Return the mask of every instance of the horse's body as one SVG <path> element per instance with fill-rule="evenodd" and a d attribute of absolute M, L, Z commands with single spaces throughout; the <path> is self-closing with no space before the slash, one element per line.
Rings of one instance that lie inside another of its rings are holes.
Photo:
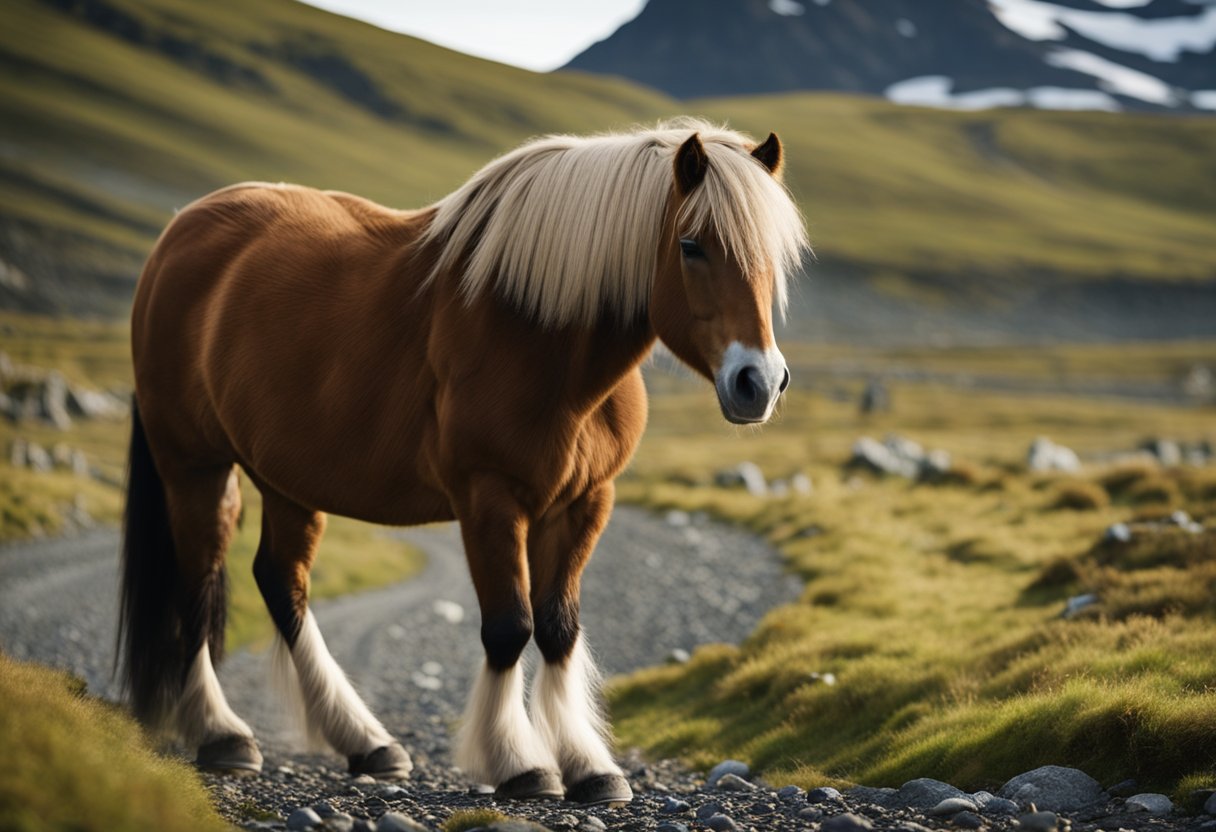
<path fill-rule="evenodd" d="M 601 139 L 545 139 L 496 161 L 448 199 L 420 212 L 393 211 L 353 196 L 287 186 L 248 184 L 221 190 L 184 209 L 163 234 L 139 282 L 131 324 L 137 388 L 124 561 L 125 667 L 136 711 L 149 722 L 170 716 L 207 766 L 258 770 L 261 759 L 249 728 L 226 704 L 211 664 L 223 644 L 223 560 L 241 504 L 234 466 L 241 466 L 263 494 L 263 529 L 254 572 L 281 636 L 280 659 L 301 690 L 308 723 L 360 772 L 406 776 L 410 758 L 366 708 L 330 657 L 307 607 L 308 575 L 329 512 L 394 526 L 458 519 L 480 604 L 486 660 L 462 728 L 457 757 L 472 776 L 498 786 L 501 796 L 628 800 L 629 789 L 609 753 L 594 698 L 594 673 L 578 631 L 579 576 L 611 511 L 614 480 L 642 437 L 647 403 L 638 365 L 658 336 L 691 366 L 716 381 L 725 414 L 736 421 L 763 421 L 788 378 L 771 339 L 770 305 L 783 288 L 783 262 L 803 244 L 793 205 L 730 205 L 732 228 L 755 212 L 788 210 L 776 246 L 761 230 L 736 240 L 713 222 L 723 200 L 785 193 L 761 184 L 780 163 L 776 137 L 756 148 L 734 134 L 698 125 L 710 146 L 679 127 Z M 550 184 L 554 205 L 648 190 L 652 198 L 626 223 L 609 202 L 575 217 L 579 237 L 553 231 L 571 217 L 545 215 L 534 203 L 555 159 L 592 180 L 573 187 Z M 530 718 L 524 709 L 519 654 L 533 635 L 545 659 L 534 685 Z M 636 160 L 633 178 L 615 176 L 622 160 L 577 159 L 601 148 Z M 641 177 L 658 163 L 667 173 L 658 185 Z M 584 260 L 581 271 L 560 259 L 572 250 Z M 731 177 L 754 177 L 731 193 Z"/>

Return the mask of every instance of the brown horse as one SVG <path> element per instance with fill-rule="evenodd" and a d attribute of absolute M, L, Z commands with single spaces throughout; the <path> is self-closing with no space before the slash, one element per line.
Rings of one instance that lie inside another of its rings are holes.
<path fill-rule="evenodd" d="M 175 728 L 207 768 L 260 770 L 261 756 L 249 726 L 227 705 L 214 670 L 223 642 L 226 552 L 241 506 L 235 466 L 242 468 L 263 495 L 262 533 L 253 571 L 280 636 L 278 652 L 295 681 L 309 726 L 348 759 L 351 772 L 402 778 L 413 768 L 409 756 L 366 707 L 327 650 L 308 605 L 309 575 L 329 512 L 394 526 L 458 519 L 479 604 L 485 659 L 457 739 L 457 760 L 468 774 L 511 798 L 563 797 L 580 802 L 628 801 L 632 794 L 612 756 L 596 697 L 594 668 L 578 631 L 580 577 L 613 506 L 613 480 L 629 460 L 645 427 L 646 399 L 639 365 L 658 337 L 682 360 L 715 384 L 724 416 L 736 424 L 765 422 L 790 378 L 772 334 L 772 307 L 784 302 L 786 273 L 797 266 L 807 243 L 798 211 L 778 179 L 782 150 L 776 135 L 757 145 L 738 133 L 687 120 L 623 134 L 539 138 L 490 163 L 454 193 L 422 211 L 393 211 L 352 195 L 284 185 L 242 184 L 208 195 L 180 212 L 155 246 L 136 289 L 132 325 L 136 394 L 124 546 L 122 629 L 124 675 L 136 713 L 147 723 Z M 533 637 L 544 658 L 525 709 L 520 653 Z"/>

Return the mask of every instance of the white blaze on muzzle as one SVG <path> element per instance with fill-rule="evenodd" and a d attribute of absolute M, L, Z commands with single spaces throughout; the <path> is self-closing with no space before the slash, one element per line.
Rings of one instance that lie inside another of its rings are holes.
<path fill-rule="evenodd" d="M 756 423 L 767 421 L 778 398 L 788 384 L 789 374 L 783 355 L 775 345 L 764 350 L 744 346 L 737 342 L 732 342 L 723 354 L 722 362 L 716 374 L 715 383 L 722 411 L 727 420 L 737 424 Z"/>

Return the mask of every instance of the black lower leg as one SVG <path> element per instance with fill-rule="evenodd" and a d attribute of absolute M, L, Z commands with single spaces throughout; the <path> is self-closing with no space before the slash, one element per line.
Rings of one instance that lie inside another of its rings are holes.
<path fill-rule="evenodd" d="M 564 661 L 570 655 L 579 636 L 579 603 L 577 598 L 570 599 L 560 595 L 555 595 L 540 601 L 534 610 L 535 620 L 535 640 L 546 662 L 551 663 Z"/>

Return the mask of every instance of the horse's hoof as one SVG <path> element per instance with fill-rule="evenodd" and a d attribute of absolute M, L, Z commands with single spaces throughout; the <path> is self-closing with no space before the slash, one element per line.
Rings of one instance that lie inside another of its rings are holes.
<path fill-rule="evenodd" d="M 628 803 L 633 799 L 633 793 L 627 780 L 621 775 L 612 773 L 591 776 L 573 785 L 566 791 L 565 798 L 569 801 L 585 805 Z"/>
<path fill-rule="evenodd" d="M 259 773 L 262 768 L 263 758 L 256 742 L 252 737 L 240 735 L 230 735 L 200 746 L 197 753 L 196 764 L 199 769 L 247 775 Z"/>
<path fill-rule="evenodd" d="M 413 768 L 413 764 L 409 754 L 399 743 L 394 742 L 389 745 L 378 748 L 366 754 L 357 754 L 348 756 L 350 774 L 356 775 L 366 774 L 379 779 L 388 779 L 399 780 L 408 778 Z"/>
<path fill-rule="evenodd" d="M 563 795 L 562 779 L 558 772 L 544 769 L 533 769 L 513 777 L 498 786 L 494 793 L 494 798 L 502 800 L 528 800 L 561 799 Z"/>

